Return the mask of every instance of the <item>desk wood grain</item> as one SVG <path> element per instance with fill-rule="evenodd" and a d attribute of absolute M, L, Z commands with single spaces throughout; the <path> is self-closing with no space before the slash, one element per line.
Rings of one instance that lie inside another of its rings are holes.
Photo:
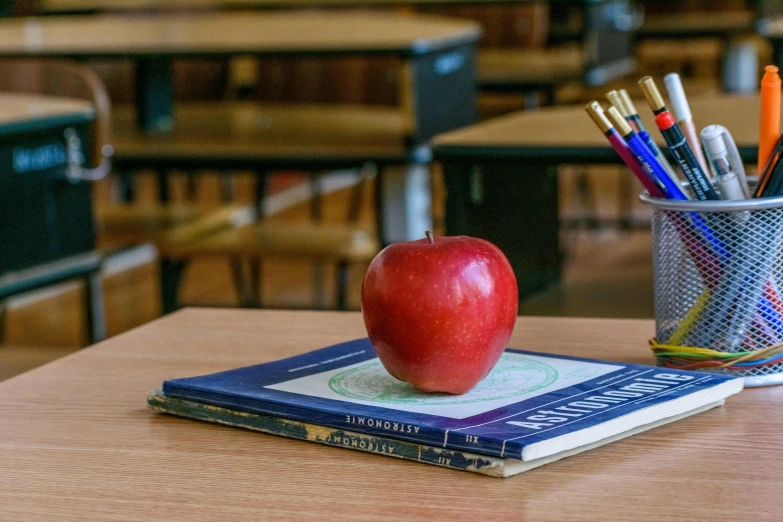
<path fill-rule="evenodd" d="M 40 4 L 41 12 L 63 13 L 68 12 L 115 12 L 119 11 L 207 9 L 234 8 L 259 9 L 280 8 L 347 7 L 419 6 L 473 5 L 486 5 L 532 3 L 541 0 L 43 0 Z"/>
<path fill-rule="evenodd" d="M 639 36 L 678 37 L 729 36 L 739 33 L 750 33 L 753 29 L 753 23 L 756 16 L 755 12 L 751 10 L 715 10 L 705 11 L 699 10 L 690 12 L 649 13 L 644 14 L 644 21 L 638 32 Z"/>
<path fill-rule="evenodd" d="M 4 126 L 34 121 L 38 121 L 71 116 L 92 118 L 94 112 L 90 102 L 75 99 L 45 96 L 39 95 L 0 91 L 0 126 Z"/>
<path fill-rule="evenodd" d="M 478 54 L 477 68 L 480 84 L 489 85 L 552 85 L 581 79 L 584 69 L 584 54 L 580 46 L 563 46 L 558 48 L 546 49 L 481 49 Z"/>
<path fill-rule="evenodd" d="M 140 56 L 153 54 L 162 55 L 226 55 L 244 53 L 324 53 L 377 52 L 422 54 L 477 40 L 480 35 L 480 26 L 470 21 L 433 16 L 388 13 L 281 11 L 249 13 L 165 13 L 129 16 L 117 15 L 92 15 L 13 18 L 0 20 L 0 56 Z"/>
<path fill-rule="evenodd" d="M 145 407 L 145 393 L 167 379 L 223 370 L 282 358 L 364 335 L 359 313 L 291 312 L 193 309 L 182 311 L 0 384 L 0 519 L 44 519 L 75 520 L 110 518 L 121 520 L 300 520 L 310 517 L 319 520 L 475 520 L 485 516 L 495 520 L 697 520 L 779 519 L 777 495 L 783 486 L 783 450 L 777 442 L 783 423 L 779 410 L 783 387 L 746 390 L 722 407 L 505 480 L 496 479 L 155 414 Z M 646 342 L 654 330 L 652 321 L 571 319 L 520 317 L 511 342 L 513 347 L 639 363 L 652 363 Z"/>
<path fill-rule="evenodd" d="M 493 154 L 508 157 L 571 161 L 582 159 L 599 161 L 604 160 L 620 161 L 604 137 L 580 105 L 543 109 L 533 112 L 520 112 L 440 135 L 433 140 L 437 156 L 476 155 L 489 156 Z M 746 161 L 750 163 L 755 161 L 758 136 L 759 98 L 755 96 L 716 95 L 692 96 L 689 100 L 695 122 L 699 130 L 709 124 L 721 124 L 729 129 Z M 635 103 L 649 132 L 662 145 L 666 145 L 656 127 L 651 110 L 643 99 L 636 99 Z M 601 99 L 602 106 L 607 107 L 605 100 Z"/>
<path fill-rule="evenodd" d="M 148 134 L 135 127 L 135 112 L 127 107 L 118 107 L 113 118 L 113 137 L 117 158 L 122 161 L 146 159 L 153 162 L 183 160 L 197 162 L 210 160 L 235 161 L 312 161 L 344 158 L 358 160 L 362 158 L 403 161 L 409 156 L 406 138 L 410 132 L 407 119 L 399 109 L 388 107 L 379 107 L 313 104 L 297 105 L 260 104 L 249 102 L 192 102 L 178 104 L 174 110 L 174 131 L 163 134 Z"/>

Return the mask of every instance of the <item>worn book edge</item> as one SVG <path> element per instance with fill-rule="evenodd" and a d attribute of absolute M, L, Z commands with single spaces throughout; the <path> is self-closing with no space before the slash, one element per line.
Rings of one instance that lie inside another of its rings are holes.
<path fill-rule="evenodd" d="M 529 461 L 523 461 L 511 458 L 500 458 L 421 444 L 385 437 L 369 435 L 266 415 L 245 412 L 167 396 L 160 391 L 151 391 L 147 398 L 149 406 L 157 411 L 182 417 L 215 423 L 337 447 L 351 449 L 409 460 L 496 477 L 508 477 L 621 439 L 704 411 L 723 404 L 723 399 L 686 412 L 640 426 L 604 439 L 555 454 Z"/>

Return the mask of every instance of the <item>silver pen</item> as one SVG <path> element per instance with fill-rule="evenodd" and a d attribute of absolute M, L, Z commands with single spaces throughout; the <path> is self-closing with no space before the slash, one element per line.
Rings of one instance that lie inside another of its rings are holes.
<path fill-rule="evenodd" d="M 728 130 L 720 125 L 709 125 L 702 130 L 700 134 L 709 162 L 716 177 L 716 182 L 722 199 L 727 200 L 749 199 L 749 191 L 743 165 L 735 144 Z"/>

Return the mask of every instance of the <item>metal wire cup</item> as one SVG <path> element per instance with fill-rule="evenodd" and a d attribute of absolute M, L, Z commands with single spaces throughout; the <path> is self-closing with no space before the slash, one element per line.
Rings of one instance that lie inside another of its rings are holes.
<path fill-rule="evenodd" d="M 652 207 L 652 227 L 656 342 L 669 346 L 706 348 L 727 354 L 762 350 L 783 341 L 783 197 L 727 201 L 678 201 L 651 197 L 645 192 L 639 198 Z M 703 366 L 699 371 L 715 372 L 744 377 L 746 386 L 762 386 L 783 383 L 783 359 L 773 364 L 744 364 L 731 367 Z"/>

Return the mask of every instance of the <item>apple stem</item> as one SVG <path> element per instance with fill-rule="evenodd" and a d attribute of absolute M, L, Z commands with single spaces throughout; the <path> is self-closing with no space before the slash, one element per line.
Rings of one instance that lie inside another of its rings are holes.
<path fill-rule="evenodd" d="M 425 233 L 426 236 L 429 241 L 430 244 L 435 244 L 433 232 L 431 230 L 427 230 Z"/>

